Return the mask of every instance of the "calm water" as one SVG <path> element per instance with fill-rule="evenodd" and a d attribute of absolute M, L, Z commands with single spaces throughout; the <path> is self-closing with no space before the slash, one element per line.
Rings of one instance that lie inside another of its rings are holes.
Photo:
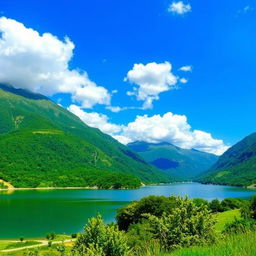
<path fill-rule="evenodd" d="M 88 218 L 94 216 L 99 212 L 107 222 L 113 221 L 116 213 L 116 209 L 127 204 L 131 201 L 136 200 L 149 195 L 163 195 L 168 196 L 173 194 L 183 196 L 187 195 L 191 198 L 201 197 L 210 200 L 217 198 L 222 199 L 229 197 L 243 198 L 247 198 L 256 193 L 256 191 L 247 189 L 227 186 L 205 185 L 194 183 L 185 183 L 183 184 L 177 184 L 157 186 L 148 186 L 135 190 L 50 190 L 46 191 L 44 190 L 16 191 L 10 194 L 6 192 L 0 192 L 0 238 L 17 238 L 23 235 L 25 238 L 36 237 L 42 237 L 47 233 L 53 231 L 57 233 L 73 233 L 81 231 Z"/>

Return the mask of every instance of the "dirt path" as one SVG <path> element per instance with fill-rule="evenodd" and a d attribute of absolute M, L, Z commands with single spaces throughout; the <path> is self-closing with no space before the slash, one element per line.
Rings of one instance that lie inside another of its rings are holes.
<path fill-rule="evenodd" d="M 2 250 L 0 252 L 5 253 L 18 251 L 27 249 L 31 249 L 40 247 L 44 246 L 48 246 L 48 241 L 46 240 L 32 240 L 35 241 L 42 243 L 40 244 L 34 245 L 21 247 L 12 249 L 8 249 Z M 69 240 L 59 241 L 54 241 L 53 240 L 52 245 L 57 244 L 68 243 L 73 242 L 76 240 L 74 239 L 67 239 Z"/>

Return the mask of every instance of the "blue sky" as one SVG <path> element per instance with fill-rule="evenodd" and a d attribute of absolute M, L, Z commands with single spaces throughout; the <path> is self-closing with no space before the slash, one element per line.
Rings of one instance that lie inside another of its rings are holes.
<path fill-rule="evenodd" d="M 211 134 L 212 138 L 221 139 L 225 145 L 231 145 L 250 133 L 255 132 L 255 102 L 256 88 L 255 84 L 256 48 L 256 5 L 254 1 L 241 0 L 213 1 L 183 1 L 183 5 L 190 8 L 182 14 L 171 10 L 171 4 L 180 1 L 164 0 L 95 1 L 79 0 L 70 1 L 64 0 L 42 0 L 34 1 L 26 0 L 22 1 L 2 0 L 0 4 L 1 15 L 23 24 L 27 28 L 31 28 L 40 34 L 49 32 L 63 42 L 65 36 L 68 36 L 75 46 L 72 59 L 68 62 L 70 70 L 86 71 L 91 81 L 107 90 L 111 98 L 111 103 L 104 101 L 89 108 L 81 106 L 81 102 L 72 102 L 71 94 L 61 91 L 55 92 L 49 96 L 65 107 L 75 104 L 82 111 L 101 114 L 110 124 L 125 125 L 133 123 L 138 115 L 152 117 L 156 115 L 162 116 L 169 112 L 179 116 L 185 115 L 192 130 L 200 130 Z M 156 96 L 160 99 L 154 99 L 151 108 L 141 109 L 144 101 L 135 95 L 130 96 L 126 93 L 134 87 L 140 88 L 133 81 L 138 80 L 123 81 L 129 71 L 133 69 L 135 63 L 146 66 L 149 62 L 158 64 L 166 62 L 172 65 L 171 73 L 175 76 L 178 82 Z M 118 112 L 109 111 L 107 105 L 132 108 Z M 192 72 L 185 72 L 178 69 L 184 66 L 192 66 Z M 168 138 L 169 142 L 176 143 L 177 136 L 168 136 L 158 139 Z M 146 134 L 147 141 L 156 139 Z M 178 146 L 190 147 L 178 141 Z M 184 83 L 179 82 L 182 77 L 188 81 Z M 141 138 L 137 130 L 135 138 Z M 13 84 L 19 88 L 23 85 Z M 126 134 L 133 136 L 129 130 Z M 197 146 L 198 150 L 204 147 Z M 173 118 L 167 119 L 171 122 Z"/>

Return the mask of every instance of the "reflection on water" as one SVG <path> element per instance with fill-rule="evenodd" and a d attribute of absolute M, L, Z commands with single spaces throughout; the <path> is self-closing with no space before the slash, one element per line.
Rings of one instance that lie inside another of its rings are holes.
<path fill-rule="evenodd" d="M 153 195 L 163 195 L 167 196 L 174 195 L 187 196 L 191 198 L 196 198 L 200 197 L 209 200 L 217 198 L 222 199 L 230 197 L 243 198 L 247 198 L 256 193 L 256 191 L 243 188 L 235 187 L 211 185 L 206 185 L 195 183 L 178 183 L 168 185 L 148 186 L 134 190 L 32 190 L 4 191 L 0 191 L 0 238 L 17 238 L 21 236 L 27 237 L 36 237 L 45 236 L 46 233 L 53 231 L 57 233 L 73 233 L 81 231 L 88 218 L 100 213 L 107 222 L 114 221 L 114 217 L 116 213 L 116 209 L 125 205 L 134 200 L 138 200 L 144 196 Z"/>

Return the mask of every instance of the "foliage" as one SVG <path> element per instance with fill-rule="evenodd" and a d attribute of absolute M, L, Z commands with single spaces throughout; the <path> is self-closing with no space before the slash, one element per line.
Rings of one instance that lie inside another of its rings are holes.
<path fill-rule="evenodd" d="M 231 210 L 218 213 L 214 214 L 216 221 L 215 228 L 216 232 L 220 233 L 224 231 L 227 225 L 234 222 L 236 220 L 240 220 L 241 218 L 241 214 L 239 209 L 233 209 L 235 210 Z"/>
<path fill-rule="evenodd" d="M 181 249 L 173 252 L 169 254 L 161 254 L 161 256 L 256 256 L 256 232 L 250 232 L 245 234 L 233 235 L 229 235 L 224 238 L 226 239 L 221 239 L 214 244 L 207 246 L 194 247 Z M 151 256 L 156 256 L 152 254 Z"/>
<path fill-rule="evenodd" d="M 248 219 L 252 219 L 256 220 L 256 196 L 254 196 L 250 199 L 249 203 L 243 205 L 241 209 L 241 213 L 243 218 Z"/>
<path fill-rule="evenodd" d="M 224 211 L 223 206 L 222 206 L 220 201 L 217 199 L 212 200 L 209 204 L 209 208 L 213 213 L 222 212 Z"/>
<path fill-rule="evenodd" d="M 50 232 L 52 233 L 48 233 L 46 236 L 46 239 L 49 240 L 54 240 L 56 238 L 56 234 L 54 232 Z"/>
<path fill-rule="evenodd" d="M 85 227 L 85 233 L 79 236 L 73 250 L 77 255 L 106 256 L 124 256 L 128 254 L 129 248 L 128 250 L 127 240 L 125 234 L 121 231 L 119 231 L 116 225 L 105 225 L 100 215 L 95 218 L 89 219 L 88 223 Z"/>
<path fill-rule="evenodd" d="M 227 198 L 223 200 L 222 199 L 221 205 L 224 211 L 232 210 L 234 209 L 238 209 L 242 207 L 246 202 L 246 200 L 235 198 Z"/>
<path fill-rule="evenodd" d="M 256 222 L 255 220 L 245 219 L 238 219 L 233 222 L 229 224 L 227 224 L 225 228 L 224 233 L 232 234 L 245 233 L 251 231 L 256 231 Z"/>
<path fill-rule="evenodd" d="M 256 184 L 256 171 L 255 173 L 256 165 L 256 133 L 253 133 L 245 138 L 241 141 L 226 151 L 219 159 L 215 165 L 213 165 L 211 169 L 205 173 L 197 180 L 201 181 L 199 182 L 229 185 L 246 186 Z"/>
<path fill-rule="evenodd" d="M 193 245 L 204 244 L 212 242 L 215 240 L 214 225 L 215 222 L 206 206 L 202 206 L 198 207 L 193 203 L 193 201 L 186 198 L 184 199 L 177 197 L 177 206 L 172 212 L 168 214 L 165 212 L 162 217 L 159 217 L 148 214 L 149 221 L 154 231 L 155 238 L 159 239 L 160 242 L 163 248 L 170 250 Z"/>
<path fill-rule="evenodd" d="M 116 218 L 118 225 L 121 230 L 128 230 L 130 224 L 138 223 L 140 221 L 145 218 L 143 214 L 150 214 L 158 217 L 162 216 L 164 212 L 168 213 L 172 211 L 172 209 L 176 207 L 177 205 L 177 198 L 174 196 L 169 197 L 161 196 L 149 196 L 143 198 L 139 201 L 138 202 L 134 202 L 126 206 L 119 209 L 118 210 Z"/>
<path fill-rule="evenodd" d="M 127 147 L 119 143 L 111 137 L 102 133 L 98 130 L 87 126 L 77 117 L 68 111 L 42 96 L 0 85 L 0 179 L 8 181 L 16 187 L 37 187 L 60 186 L 98 186 L 103 188 L 138 187 L 141 183 L 164 182 L 171 181 L 166 175 L 144 162 L 142 158 L 128 149 Z M 97 177 L 97 182 L 92 181 Z M 108 172 L 112 176 L 107 176 Z M 121 175 L 126 176 L 121 179 Z M 114 180 L 113 184 L 110 180 Z"/>

